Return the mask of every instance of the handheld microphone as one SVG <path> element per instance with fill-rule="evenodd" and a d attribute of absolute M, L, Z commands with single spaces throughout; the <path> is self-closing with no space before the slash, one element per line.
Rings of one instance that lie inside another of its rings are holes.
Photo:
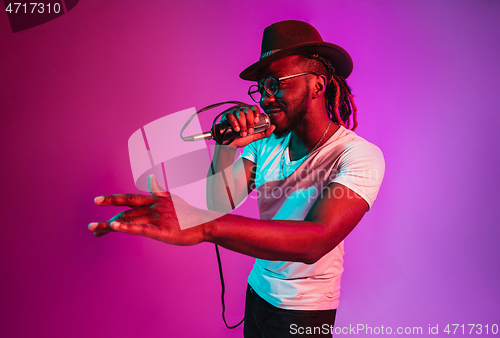
<path fill-rule="evenodd" d="M 183 137 L 184 141 L 190 141 L 188 142 L 203 140 L 213 139 L 219 143 L 223 141 L 230 140 L 241 137 L 239 132 L 234 131 L 229 124 L 221 123 L 215 125 L 210 131 L 186 137 Z M 258 133 L 266 130 L 270 128 L 271 122 L 269 116 L 265 113 L 261 111 L 259 120 L 254 126 L 254 131 L 252 134 Z"/>

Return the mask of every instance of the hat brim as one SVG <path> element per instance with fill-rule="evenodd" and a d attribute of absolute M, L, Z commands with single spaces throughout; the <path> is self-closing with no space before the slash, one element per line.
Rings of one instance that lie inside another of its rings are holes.
<path fill-rule="evenodd" d="M 305 54 L 317 54 L 330 61 L 335 69 L 335 73 L 341 76 L 345 79 L 351 74 L 353 67 L 353 63 L 351 58 L 347 52 L 342 48 L 334 44 L 323 42 L 313 42 L 309 43 L 305 43 L 292 46 L 292 47 L 280 50 L 262 59 L 248 67 L 240 73 L 240 78 L 251 81 L 257 81 L 259 71 L 264 67 L 284 57 L 292 55 Z"/>

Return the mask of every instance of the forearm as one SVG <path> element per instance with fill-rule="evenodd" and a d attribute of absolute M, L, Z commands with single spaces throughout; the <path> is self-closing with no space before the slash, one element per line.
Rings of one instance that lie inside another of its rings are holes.
<path fill-rule="evenodd" d="M 234 160 L 237 148 L 229 146 L 224 146 L 216 145 L 212 162 L 207 175 L 207 187 L 206 191 L 207 205 L 209 209 L 221 212 L 229 212 L 244 199 L 246 190 L 246 181 L 237 181 L 233 172 L 235 167 L 242 164 L 234 163 Z M 239 173 L 240 176 L 245 173 Z"/>
<path fill-rule="evenodd" d="M 259 220 L 199 209 L 190 205 L 180 198 L 160 188 L 155 178 L 151 174 L 148 184 L 151 195 L 133 194 L 122 194 L 101 196 L 95 199 L 96 204 L 104 206 L 127 206 L 131 208 L 122 212 L 107 222 L 91 223 L 89 229 L 97 234 L 115 231 L 144 236 L 175 245 L 194 245 L 203 242 L 212 242 L 239 253 L 267 260 L 303 262 L 307 264 L 314 263 L 334 248 L 343 240 L 362 218 L 368 207 L 367 203 L 358 195 L 348 196 L 348 188 L 332 182 L 332 189 L 343 189 L 341 199 L 328 192 L 316 200 L 303 221 L 279 220 Z"/>
<path fill-rule="evenodd" d="M 209 170 L 208 176 L 210 176 L 224 169 L 225 169 L 233 164 L 236 152 L 238 148 L 228 145 L 222 145 L 216 144 L 214 149 L 213 160 L 211 166 Z"/>
<path fill-rule="evenodd" d="M 204 225 L 204 240 L 220 245 L 230 250 L 261 259 L 281 261 L 297 261 L 312 264 L 336 246 L 343 239 L 338 236 L 331 237 L 327 232 L 325 226 L 313 222 L 303 221 L 277 220 L 259 220 L 232 215 L 225 215 Z"/>

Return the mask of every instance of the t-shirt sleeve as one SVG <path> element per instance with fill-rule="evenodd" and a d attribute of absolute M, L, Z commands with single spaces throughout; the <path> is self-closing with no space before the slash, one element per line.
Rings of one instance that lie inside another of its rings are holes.
<path fill-rule="evenodd" d="M 257 162 L 260 140 L 259 140 L 249 144 L 245 147 L 241 156 L 243 158 L 245 158 L 255 163 L 257 163 Z"/>
<path fill-rule="evenodd" d="M 379 191 L 384 176 L 385 168 L 385 163 L 383 155 L 380 149 L 376 146 L 368 142 L 364 142 L 352 144 L 348 146 L 341 156 L 339 165 L 336 173 L 332 173 L 330 183 L 338 183 L 343 185 L 350 189 L 362 197 L 368 204 L 370 209 L 375 200 Z"/>

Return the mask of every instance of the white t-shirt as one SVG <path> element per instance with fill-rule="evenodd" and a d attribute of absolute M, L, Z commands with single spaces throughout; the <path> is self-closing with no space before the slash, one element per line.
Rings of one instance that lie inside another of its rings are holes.
<path fill-rule="evenodd" d="M 360 195 L 371 207 L 377 195 L 383 178 L 385 166 L 383 155 L 379 148 L 341 126 L 324 144 L 313 152 L 296 161 L 290 161 L 288 149 L 290 134 L 282 138 L 278 138 L 273 134 L 268 138 L 254 142 L 245 147 L 242 157 L 254 162 L 257 168 L 255 180 L 260 218 L 266 220 L 304 220 L 308 212 L 325 187 L 334 182 L 345 186 Z M 265 300 L 274 306 L 285 309 L 300 310 L 323 310 L 334 309 L 338 307 L 340 292 L 340 280 L 343 269 L 343 240 L 340 244 L 314 264 L 307 264 L 298 262 L 272 261 L 257 259 L 248 279 L 250 286 Z"/>

